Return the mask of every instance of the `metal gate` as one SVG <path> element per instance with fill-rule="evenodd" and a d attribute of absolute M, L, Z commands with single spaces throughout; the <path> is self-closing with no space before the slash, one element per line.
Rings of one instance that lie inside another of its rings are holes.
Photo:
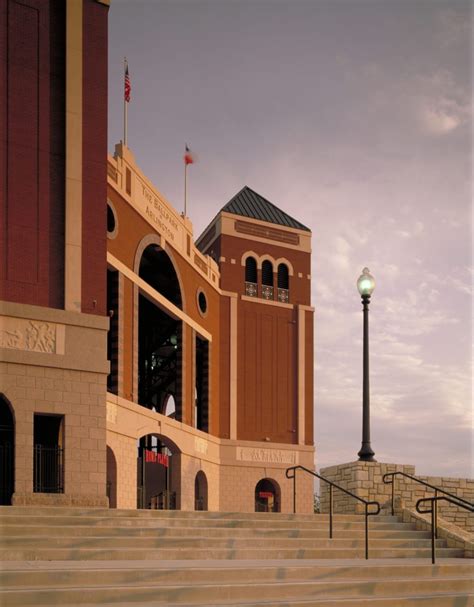
<path fill-rule="evenodd" d="M 47 493 L 64 493 L 64 477 L 63 454 L 63 449 L 56 446 L 51 447 L 40 445 L 34 445 L 34 492 Z"/>

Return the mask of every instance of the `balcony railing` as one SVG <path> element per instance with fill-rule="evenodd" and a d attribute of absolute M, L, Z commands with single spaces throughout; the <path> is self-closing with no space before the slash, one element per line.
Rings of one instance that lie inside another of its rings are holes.
<path fill-rule="evenodd" d="M 257 283 L 249 282 L 245 282 L 245 295 L 249 297 L 257 297 L 258 295 L 258 287 Z"/>
<path fill-rule="evenodd" d="M 278 288 L 278 301 L 282 303 L 288 303 L 289 301 L 289 291 L 288 289 Z"/>
<path fill-rule="evenodd" d="M 274 290 L 273 286 L 263 285 L 262 286 L 262 298 L 266 300 L 273 300 L 274 298 Z"/>

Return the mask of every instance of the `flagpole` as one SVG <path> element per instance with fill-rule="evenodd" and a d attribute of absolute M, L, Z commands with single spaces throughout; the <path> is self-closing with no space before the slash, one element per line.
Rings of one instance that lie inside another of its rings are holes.
<path fill-rule="evenodd" d="M 128 128 L 127 120 L 128 116 L 127 115 L 127 103 L 125 93 L 124 95 L 124 145 L 127 146 L 127 126 Z M 125 78 L 126 69 L 127 65 L 127 60 L 125 56 L 124 59 L 124 80 Z"/>
<path fill-rule="evenodd" d="M 184 215 L 186 218 L 187 214 L 187 163 L 185 160 L 184 167 Z"/>

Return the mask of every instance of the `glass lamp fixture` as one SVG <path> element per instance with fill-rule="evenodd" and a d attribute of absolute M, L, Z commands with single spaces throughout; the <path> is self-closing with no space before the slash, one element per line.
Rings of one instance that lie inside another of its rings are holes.
<path fill-rule="evenodd" d="M 375 288 L 375 279 L 370 273 L 369 268 L 365 267 L 357 281 L 357 287 L 359 292 L 361 296 L 370 296 Z"/>

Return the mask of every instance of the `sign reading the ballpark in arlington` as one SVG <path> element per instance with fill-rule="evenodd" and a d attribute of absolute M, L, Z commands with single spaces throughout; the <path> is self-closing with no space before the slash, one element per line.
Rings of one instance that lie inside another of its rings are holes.
<path fill-rule="evenodd" d="M 293 451 L 260 448 L 242 447 L 237 447 L 237 459 L 243 461 L 282 464 L 289 464 L 294 465 L 297 463 L 296 458 L 297 454 Z"/>
<path fill-rule="evenodd" d="M 165 202 L 160 199 L 153 191 L 144 184 L 137 175 L 137 190 L 133 200 L 134 203 L 152 226 L 168 240 L 179 244 L 180 240 L 179 235 L 180 223 L 178 218 Z"/>

